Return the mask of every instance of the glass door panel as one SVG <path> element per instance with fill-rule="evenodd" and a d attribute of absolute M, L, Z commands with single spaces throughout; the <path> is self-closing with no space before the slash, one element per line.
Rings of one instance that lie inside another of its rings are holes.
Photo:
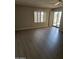
<path fill-rule="evenodd" d="M 57 11 L 55 12 L 54 13 L 54 17 L 53 26 L 58 27 L 60 26 L 61 14 L 63 13 L 61 11 Z"/>

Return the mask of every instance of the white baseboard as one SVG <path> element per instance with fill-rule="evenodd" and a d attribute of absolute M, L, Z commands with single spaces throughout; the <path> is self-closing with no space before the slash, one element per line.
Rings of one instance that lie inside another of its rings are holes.
<path fill-rule="evenodd" d="M 30 29 L 40 28 L 49 27 L 47 26 L 42 26 L 38 27 L 25 27 L 19 28 L 15 28 L 15 31 L 23 30 Z"/>

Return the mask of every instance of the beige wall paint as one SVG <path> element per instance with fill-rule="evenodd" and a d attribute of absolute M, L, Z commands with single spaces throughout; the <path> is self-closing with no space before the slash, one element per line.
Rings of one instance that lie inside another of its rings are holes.
<path fill-rule="evenodd" d="M 37 8 L 24 6 L 16 5 L 15 8 L 15 26 L 16 30 L 21 30 L 34 28 L 47 27 L 48 27 L 49 13 L 50 9 L 44 8 Z M 46 12 L 46 21 L 43 23 L 35 23 L 33 22 L 34 18 L 34 13 L 33 15 L 34 11 L 35 10 L 41 10 Z"/>
<path fill-rule="evenodd" d="M 53 24 L 54 16 L 54 11 L 51 10 L 50 13 L 49 25 L 50 28 Z"/>

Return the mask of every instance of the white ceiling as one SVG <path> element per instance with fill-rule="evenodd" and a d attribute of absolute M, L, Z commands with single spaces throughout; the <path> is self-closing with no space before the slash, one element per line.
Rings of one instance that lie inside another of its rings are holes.
<path fill-rule="evenodd" d="M 41 7 L 50 8 L 54 8 L 62 6 L 61 4 L 57 5 L 54 5 L 59 1 L 57 0 L 15 0 L 16 4 L 25 5 L 37 7 Z"/>

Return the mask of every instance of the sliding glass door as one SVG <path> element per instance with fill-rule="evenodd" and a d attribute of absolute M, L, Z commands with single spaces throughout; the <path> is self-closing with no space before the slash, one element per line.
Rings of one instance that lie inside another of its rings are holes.
<path fill-rule="evenodd" d="M 60 24 L 62 11 L 55 11 L 54 14 L 53 26 L 58 27 L 60 27 Z"/>

